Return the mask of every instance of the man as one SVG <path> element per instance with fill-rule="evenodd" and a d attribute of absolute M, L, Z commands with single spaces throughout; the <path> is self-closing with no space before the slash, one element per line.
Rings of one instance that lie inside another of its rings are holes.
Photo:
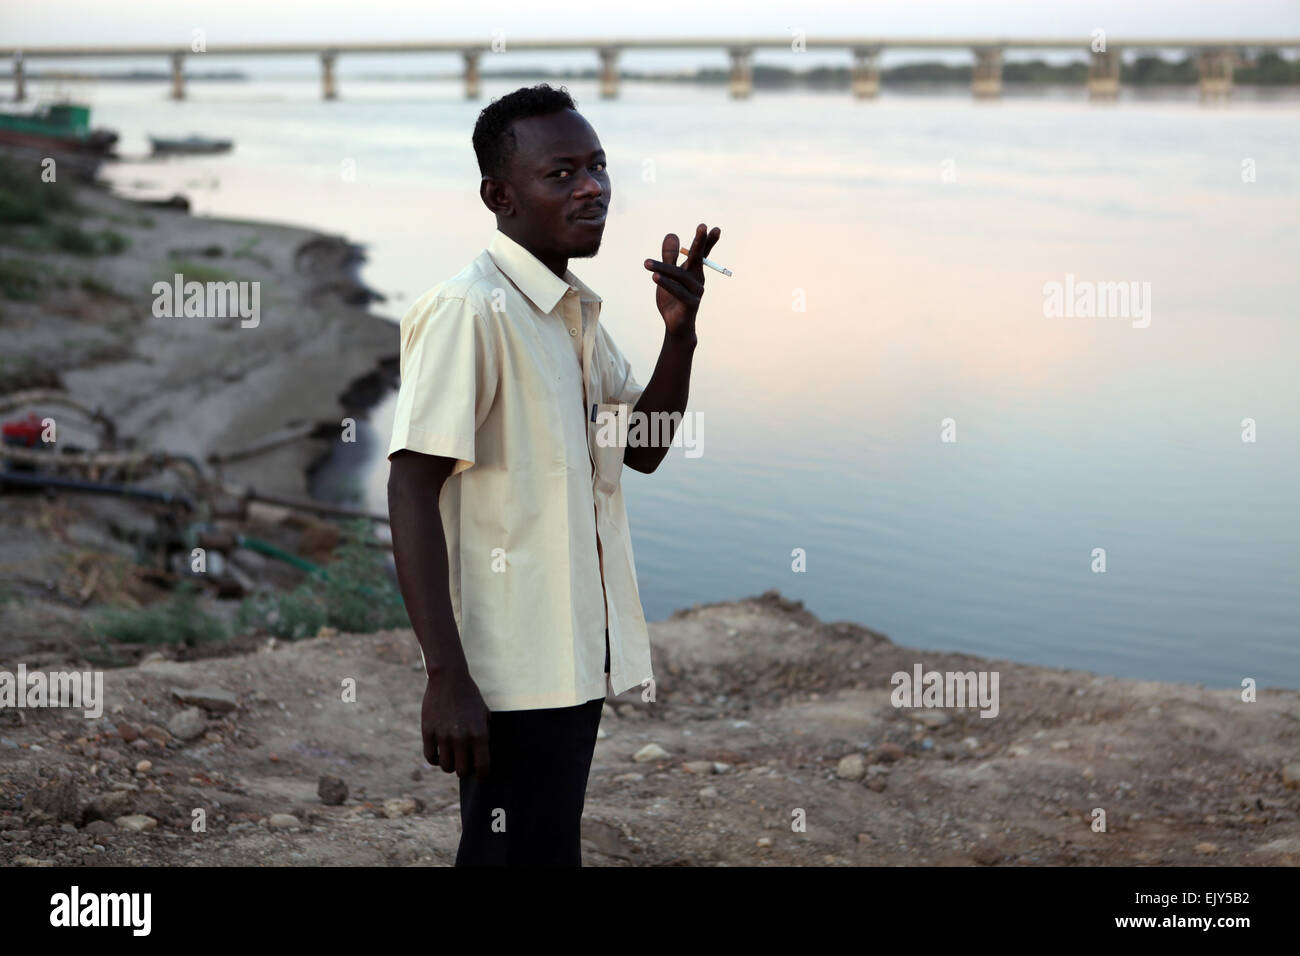
<path fill-rule="evenodd" d="M 673 413 L 668 439 L 686 407 L 697 311 L 704 289 L 702 261 L 721 236 L 701 223 L 682 266 L 678 236 L 664 236 L 661 260 L 646 259 L 666 333 L 654 373 L 643 389 L 600 319 L 600 298 L 567 268 L 568 259 L 597 254 L 612 193 L 604 149 L 566 91 L 543 84 L 501 97 L 481 112 L 473 134 L 484 202 L 498 226 L 488 247 L 466 268 L 418 298 L 401 322 L 401 382 L 390 449 L 389 507 L 398 580 L 428 676 L 420 719 L 427 762 L 459 775 L 462 830 L 456 865 L 581 865 L 580 820 L 603 699 L 651 681 L 650 654 L 619 479 L 623 465 L 647 474 L 656 470 L 668 446 L 611 447 L 596 434 L 615 415 Z"/>

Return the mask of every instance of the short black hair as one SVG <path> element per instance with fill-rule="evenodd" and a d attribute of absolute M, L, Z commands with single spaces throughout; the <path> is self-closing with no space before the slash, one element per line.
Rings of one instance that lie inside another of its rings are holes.
<path fill-rule="evenodd" d="M 544 82 L 532 87 L 523 87 L 493 101 L 479 113 L 472 139 L 481 175 L 505 178 L 517 147 L 517 142 L 512 126 L 514 120 L 553 114 L 567 109 L 576 110 L 576 104 L 564 86 L 556 90 Z"/>

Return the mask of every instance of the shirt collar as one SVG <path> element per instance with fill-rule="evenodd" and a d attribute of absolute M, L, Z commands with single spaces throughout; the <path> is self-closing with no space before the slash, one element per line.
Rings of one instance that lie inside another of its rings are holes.
<path fill-rule="evenodd" d="M 544 314 L 551 313 L 569 288 L 576 289 L 582 302 L 600 303 L 603 299 L 566 267 L 565 278 L 558 277 L 528 250 L 505 234 L 498 227 L 486 249 L 497 266 L 533 303 Z"/>

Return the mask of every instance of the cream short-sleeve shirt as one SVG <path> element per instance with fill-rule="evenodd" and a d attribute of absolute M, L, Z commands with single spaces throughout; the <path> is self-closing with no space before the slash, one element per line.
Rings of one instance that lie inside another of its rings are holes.
<path fill-rule="evenodd" d="M 568 269 L 562 279 L 498 228 L 487 248 L 457 275 L 436 285 L 415 301 L 401 322 L 400 385 L 388 457 L 400 449 L 457 459 L 438 501 L 448 548 L 451 601 L 470 672 L 491 711 L 574 706 L 606 695 L 605 632 L 608 626 L 610 659 L 608 689 L 617 695 L 652 679 L 648 633 L 640 600 L 629 528 L 620 483 L 625 448 L 596 441 L 602 411 L 628 415 L 644 390 L 600 319 L 601 299 Z"/>

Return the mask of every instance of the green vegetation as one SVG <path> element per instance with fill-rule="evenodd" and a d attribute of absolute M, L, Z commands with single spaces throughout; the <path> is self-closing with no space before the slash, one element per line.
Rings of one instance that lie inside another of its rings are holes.
<path fill-rule="evenodd" d="M 16 225 L 50 223 L 52 213 L 78 211 L 73 188 L 65 182 L 42 182 L 38 166 L 32 165 L 25 168 L 5 156 L 0 156 L 0 223 Z"/>
<path fill-rule="evenodd" d="M 313 635 L 323 626 L 330 626 L 346 632 L 368 633 L 380 629 L 405 626 L 408 620 L 400 594 L 388 574 L 382 553 L 367 545 L 373 533 L 368 520 L 358 519 L 343 525 L 344 537 L 336 551 L 334 559 L 321 574 L 310 577 L 290 594 L 261 596 L 246 600 L 240 609 L 238 620 L 241 629 L 260 628 L 281 638 L 296 639 Z"/>
<path fill-rule="evenodd" d="M 204 612 L 198 604 L 195 583 L 184 580 L 169 599 L 142 609 L 108 608 L 101 612 L 90 627 L 99 638 L 123 643 L 146 644 L 178 643 L 193 646 L 204 641 L 227 639 L 234 633 L 260 630 L 290 641 L 313 636 L 325 625 L 349 632 L 367 633 L 386 628 L 406 626 L 408 620 L 401 596 L 388 574 L 382 552 L 367 545 L 373 534 L 368 520 L 360 519 L 343 525 L 343 537 L 330 564 L 287 594 L 264 594 L 244 599 L 238 610 L 233 631 L 220 618 Z"/>
<path fill-rule="evenodd" d="M 28 259 L 15 258 L 11 259 L 0 259 L 0 293 L 7 299 L 18 301 L 35 301 L 43 283 L 42 279 L 50 273 L 50 266 Z"/>
<path fill-rule="evenodd" d="M 180 259 L 161 262 L 156 271 L 158 275 L 169 276 L 175 273 L 182 273 L 186 282 L 195 281 L 203 283 L 214 282 L 244 281 L 244 277 L 228 270 L 215 267 L 189 260 Z"/>
<path fill-rule="evenodd" d="M 1139 56 L 1121 66 L 1121 82 L 1128 86 L 1193 85 L 1200 81 L 1196 54 L 1173 59 L 1153 55 Z M 1002 77 L 1006 83 L 1080 85 L 1086 82 L 1089 70 L 1088 60 L 1081 58 L 1062 63 L 1007 58 L 1003 60 Z M 798 85 L 817 88 L 847 88 L 852 78 L 849 66 L 818 67 L 799 72 L 779 65 L 754 64 L 752 72 L 754 87 L 782 88 Z M 1236 84 L 1282 85 L 1300 84 L 1300 58 L 1287 59 L 1275 52 L 1262 52 L 1257 56 L 1238 62 L 1233 71 Z M 880 70 L 883 83 L 942 83 L 969 84 L 972 73 L 971 63 L 913 62 Z M 678 82 L 728 83 L 731 75 L 727 69 L 702 69 L 691 75 L 673 77 Z M 1015 57 L 1014 47 L 1007 56 Z"/>
<path fill-rule="evenodd" d="M 96 634 L 111 641 L 152 645 L 168 643 L 177 643 L 193 646 L 201 642 L 223 639 L 227 636 L 225 626 L 221 620 L 204 612 L 198 605 L 195 584 L 184 580 L 168 600 L 140 609 L 109 608 L 103 611 L 90 626 Z"/>

